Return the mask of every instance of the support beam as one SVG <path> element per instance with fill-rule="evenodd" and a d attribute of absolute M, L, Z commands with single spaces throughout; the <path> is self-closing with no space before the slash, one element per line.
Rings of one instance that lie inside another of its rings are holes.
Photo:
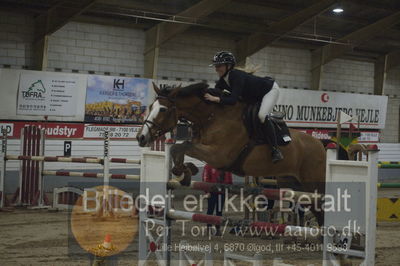
<path fill-rule="evenodd" d="M 323 66 L 333 60 L 353 51 L 354 48 L 382 33 L 382 31 L 400 22 L 400 12 L 397 12 L 376 22 L 347 35 L 337 40 L 338 43 L 347 43 L 349 45 L 333 43 L 320 48 L 312 52 L 312 64 L 311 68 L 312 82 L 312 89 L 317 90 L 321 89 L 322 72 Z M 383 89 L 387 64 L 387 59 L 382 59 L 382 58 L 375 63 L 375 79 L 374 94 L 383 94 Z"/>
<path fill-rule="evenodd" d="M 159 51 L 160 46 L 178 34 L 183 32 L 188 29 L 192 25 L 188 24 L 183 24 L 162 22 L 150 29 L 146 33 L 146 43 L 144 55 L 145 57 L 145 78 L 156 78 L 157 74 L 158 57 Z M 187 17 L 193 19 L 193 23 L 197 19 L 205 17 L 228 4 L 232 0 L 202 0 L 189 8 L 176 15 L 176 16 Z"/>
<path fill-rule="evenodd" d="M 389 53 L 378 58 L 375 63 L 374 67 L 374 94 L 377 95 L 383 95 L 384 93 L 384 87 L 386 79 L 387 73 L 388 71 L 397 66 L 400 65 L 400 50 L 398 50 Z"/>
<path fill-rule="evenodd" d="M 322 85 L 323 69 L 323 65 L 321 64 L 321 60 L 323 56 L 322 51 L 319 51 L 312 54 L 311 67 L 311 89 L 314 90 L 320 90 Z"/>
<path fill-rule="evenodd" d="M 33 44 L 33 61 L 34 69 L 39 70 L 46 70 L 48 61 L 47 59 L 48 51 L 48 35 L 45 35 L 44 37 L 38 40 L 35 40 Z"/>
<path fill-rule="evenodd" d="M 336 0 L 322 0 L 304 9 L 299 11 L 293 15 L 286 18 L 273 24 L 264 30 L 269 34 L 261 33 L 257 33 L 253 34 L 246 38 L 240 41 L 237 45 L 237 56 L 239 64 L 243 63 L 247 57 L 253 54 L 281 37 L 287 33 L 291 31 L 300 25 L 308 21 L 328 8 L 336 2 Z"/>
<path fill-rule="evenodd" d="M 188 17 L 193 18 L 193 21 L 205 17 L 228 4 L 232 0 L 203 0 L 198 3 L 184 11 L 183 11 L 175 16 Z M 151 46 L 146 46 L 148 50 L 154 49 L 157 45 L 161 45 L 170 39 L 178 34 L 183 32 L 189 28 L 191 24 L 177 24 L 171 23 L 163 22 L 152 28 L 149 30 L 149 34 L 155 35 L 159 29 L 159 44 L 154 43 L 148 44 Z"/>
<path fill-rule="evenodd" d="M 391 69 L 400 65 L 400 50 L 395 50 L 397 51 L 390 52 L 387 56 L 387 58 L 386 71 L 392 70 Z"/>
<path fill-rule="evenodd" d="M 81 0 L 79 6 L 73 7 L 67 7 L 63 5 L 64 0 L 60 2 L 56 5 L 52 7 L 44 14 L 38 17 L 37 20 L 38 27 L 36 30 L 36 35 L 37 39 L 43 38 L 46 35 L 50 35 L 65 25 L 71 20 L 77 16 L 81 14 L 90 8 L 94 4 L 95 4 L 97 0 Z"/>
<path fill-rule="evenodd" d="M 323 50 L 323 56 L 321 60 L 321 64 L 325 64 L 351 51 L 356 47 L 362 44 L 378 35 L 382 33 L 383 30 L 387 29 L 400 22 L 400 12 L 397 12 L 376 22 L 360 29 L 341 38 L 337 40 L 337 42 L 348 43 L 348 45 L 340 44 L 329 44 L 317 50 L 317 53 L 319 53 Z"/>
<path fill-rule="evenodd" d="M 175 14 L 182 10 L 182 7 L 178 5 L 168 3 L 168 1 L 149 1 L 127 0 L 99 0 L 96 2 L 100 5 L 103 5 L 107 7 L 118 7 L 124 9 L 128 9 L 144 11 L 153 12 L 159 13 L 161 9 L 163 13 L 171 14 Z"/>
<path fill-rule="evenodd" d="M 353 4 L 357 5 L 361 8 L 368 8 L 386 12 L 388 11 L 392 11 L 397 9 L 400 8 L 398 1 L 374 1 L 356 0 L 345 0 L 345 2 L 353 3 Z"/>
<path fill-rule="evenodd" d="M 45 70 L 47 67 L 47 65 L 48 36 L 55 32 L 59 29 L 65 25 L 71 20 L 79 15 L 84 12 L 98 0 L 83 0 L 78 7 L 67 7 L 63 6 L 65 1 L 58 2 L 55 6 L 51 7 L 47 12 L 39 16 L 35 20 L 35 34 L 33 46 L 34 52 L 34 68 L 38 70 Z"/>
<path fill-rule="evenodd" d="M 119 19 L 103 17 L 96 13 L 97 12 L 93 12 L 89 11 L 91 12 L 86 12 L 85 14 L 77 16 L 71 21 L 86 23 L 96 24 L 100 25 L 111 26 L 127 28 L 136 29 L 140 29 L 142 30 L 150 28 L 153 25 L 149 22 L 142 21 L 139 23 L 137 23 L 130 18 L 117 18 Z"/>
<path fill-rule="evenodd" d="M 377 95 L 382 95 L 384 91 L 384 86 L 386 78 L 387 59 L 387 55 L 385 55 L 378 58 L 374 65 L 374 94 Z"/>
<path fill-rule="evenodd" d="M 151 32 L 147 31 L 146 34 L 146 44 L 151 43 L 158 44 L 153 47 L 153 49 L 147 51 L 144 55 L 144 77 L 147 78 L 156 79 L 157 77 L 157 70 L 159 54 L 160 32 L 160 27 L 156 25 L 156 29 L 155 34 L 152 30 Z"/>

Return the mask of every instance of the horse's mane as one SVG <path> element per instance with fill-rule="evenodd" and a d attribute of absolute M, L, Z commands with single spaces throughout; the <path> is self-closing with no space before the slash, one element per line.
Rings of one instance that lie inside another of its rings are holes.
<path fill-rule="evenodd" d="M 178 96 L 182 97 L 193 96 L 193 95 L 203 98 L 203 96 L 207 89 L 209 85 L 206 83 L 200 82 L 202 83 L 197 83 L 189 85 L 180 89 L 178 93 Z"/>

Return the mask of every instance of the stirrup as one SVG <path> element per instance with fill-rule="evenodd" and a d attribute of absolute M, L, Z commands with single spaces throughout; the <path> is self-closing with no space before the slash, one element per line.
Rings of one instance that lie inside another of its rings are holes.
<path fill-rule="evenodd" d="M 283 119 L 285 115 L 285 113 L 278 111 L 274 111 L 270 113 L 269 116 L 271 118 L 277 120 L 283 120 Z"/>

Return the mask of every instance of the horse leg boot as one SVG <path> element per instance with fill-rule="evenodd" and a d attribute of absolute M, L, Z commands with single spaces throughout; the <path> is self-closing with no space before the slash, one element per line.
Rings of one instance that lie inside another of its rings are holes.
<path fill-rule="evenodd" d="M 283 155 L 278 147 L 277 141 L 277 137 L 273 123 L 270 120 L 268 116 L 265 119 L 263 124 L 265 135 L 271 147 L 272 151 L 272 162 L 275 163 L 283 159 Z"/>
<path fill-rule="evenodd" d="M 171 157 L 174 164 L 174 165 L 171 171 L 175 176 L 182 177 L 180 181 L 181 185 L 188 186 L 190 185 L 191 181 L 191 177 L 192 175 L 196 175 L 198 172 L 198 168 L 192 163 L 184 163 L 184 158 L 186 151 L 190 149 L 193 145 L 189 142 L 184 142 L 180 144 L 174 144 L 171 148 L 170 153 L 171 151 Z"/>

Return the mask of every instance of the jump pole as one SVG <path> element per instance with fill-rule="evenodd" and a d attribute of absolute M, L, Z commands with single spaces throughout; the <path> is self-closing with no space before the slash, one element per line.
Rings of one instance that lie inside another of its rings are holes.
<path fill-rule="evenodd" d="M 0 209 L 4 208 L 5 204 L 5 186 L 4 188 L 6 169 L 6 161 L 5 159 L 7 155 L 6 156 L 7 148 L 7 130 L 4 128 L 3 127 L 2 134 L 2 142 L 0 158 L 0 166 L 1 164 L 0 171 Z"/>
<path fill-rule="evenodd" d="M 221 216 L 203 214 L 201 213 L 189 212 L 172 209 L 168 211 L 168 218 L 174 220 L 184 220 L 202 223 L 209 224 L 218 225 L 222 225 L 226 224 L 230 226 L 234 225 L 237 221 Z M 318 236 L 321 234 L 321 230 L 317 228 L 287 225 L 285 224 L 277 224 L 265 222 L 254 222 L 249 224 L 249 227 L 267 231 L 278 234 L 297 234 L 301 233 L 312 236 Z"/>
<path fill-rule="evenodd" d="M 321 194 L 306 192 L 302 192 L 296 191 L 289 189 L 280 189 L 258 188 L 250 188 L 241 186 L 233 185 L 224 185 L 212 183 L 196 181 L 192 181 L 190 185 L 186 187 L 181 185 L 178 180 L 172 178 L 167 184 L 169 189 L 187 189 L 198 190 L 206 192 L 220 191 L 225 193 L 226 190 L 231 194 L 238 194 L 245 193 L 243 194 L 263 195 L 267 198 L 273 200 L 292 200 L 296 200 L 302 197 L 315 198 L 320 198 L 323 196 Z"/>
<path fill-rule="evenodd" d="M 109 199 L 109 179 L 110 181 L 109 172 L 110 163 L 109 160 L 109 133 L 106 129 L 106 131 L 104 131 L 104 147 L 103 168 L 103 216 L 108 215 L 110 210 L 108 209 L 109 207 L 109 203 L 108 205 Z"/>
<path fill-rule="evenodd" d="M 400 183 L 378 183 L 378 188 L 400 188 Z"/>
<path fill-rule="evenodd" d="M 45 176 L 67 176 L 76 177 L 95 178 L 102 178 L 104 177 L 104 173 L 98 173 L 84 172 L 64 171 L 56 171 L 44 170 L 46 171 L 42 171 L 42 175 Z M 109 178 L 112 179 L 125 179 L 136 180 L 140 180 L 140 175 L 117 174 L 109 174 Z"/>
<path fill-rule="evenodd" d="M 104 158 L 96 158 L 74 157 L 70 157 L 48 156 L 36 156 L 16 155 L 8 155 L 4 158 L 7 160 L 26 160 L 35 161 L 56 162 L 63 162 L 82 163 L 86 163 L 103 164 Z M 109 162 L 112 163 L 136 164 L 140 164 L 140 160 L 136 160 L 121 158 L 109 158 Z"/>
<path fill-rule="evenodd" d="M 395 182 L 391 183 L 377 183 L 377 185 L 378 189 L 387 188 L 400 188 L 400 183 L 398 182 Z M 263 179 L 259 181 L 261 182 L 259 183 L 264 184 L 272 184 L 277 185 L 277 184 L 276 180 L 268 179 Z M 378 164 L 378 168 L 383 168 L 379 166 Z M 398 168 L 400 168 L 399 166 Z"/>

